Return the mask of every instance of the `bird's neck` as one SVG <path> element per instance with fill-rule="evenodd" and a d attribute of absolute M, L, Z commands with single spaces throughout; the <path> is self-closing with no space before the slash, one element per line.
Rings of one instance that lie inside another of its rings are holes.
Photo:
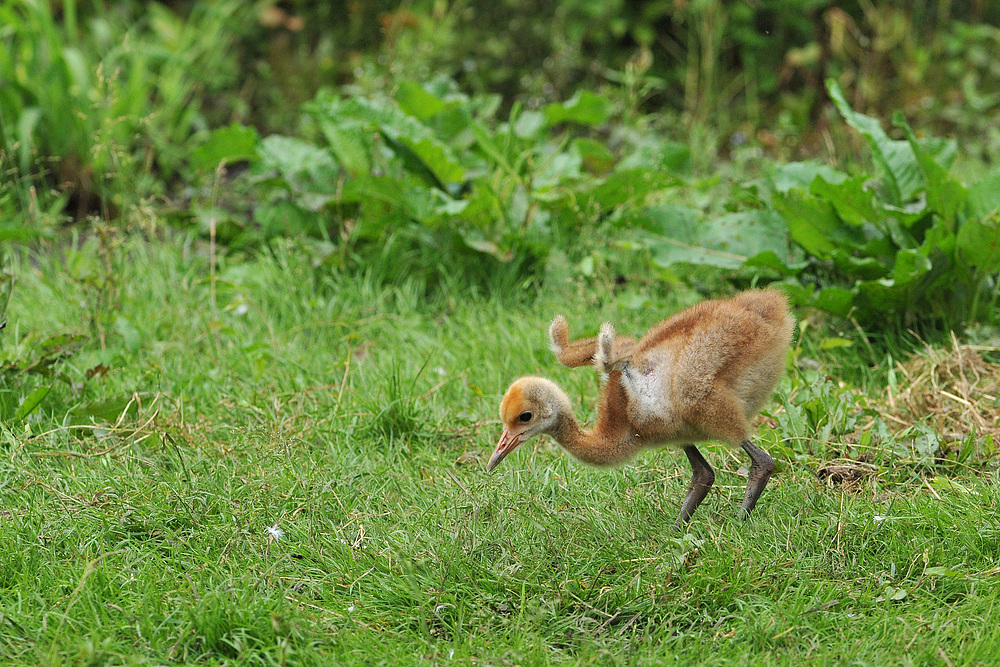
<path fill-rule="evenodd" d="M 617 405 L 619 397 L 613 392 L 606 390 L 601 402 L 596 426 L 591 429 L 582 429 L 567 402 L 567 409 L 561 412 L 559 421 L 552 435 L 561 446 L 571 455 L 585 463 L 598 466 L 607 466 L 621 464 L 631 459 L 637 450 L 637 443 L 633 442 L 627 424 L 623 421 L 624 405 Z"/>

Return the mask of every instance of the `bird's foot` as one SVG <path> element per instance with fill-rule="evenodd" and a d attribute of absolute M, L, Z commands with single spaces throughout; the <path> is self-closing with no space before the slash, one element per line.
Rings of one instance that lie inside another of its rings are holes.
<path fill-rule="evenodd" d="M 754 508 L 760 496 L 768 482 L 775 468 L 773 459 L 766 451 L 746 439 L 740 446 L 750 455 L 752 463 L 749 471 L 747 487 L 744 500 L 741 506 L 741 512 L 742 518 L 746 519 Z"/>

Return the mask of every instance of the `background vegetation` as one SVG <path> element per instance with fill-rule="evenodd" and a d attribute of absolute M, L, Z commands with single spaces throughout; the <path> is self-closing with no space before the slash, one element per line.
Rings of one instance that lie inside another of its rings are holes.
<path fill-rule="evenodd" d="M 1000 9 L 996 3 L 666 0 L 275 2 L 174 2 L 0 1 L 0 391 L 0 659 L 11 664 L 314 663 L 485 662 L 489 664 L 720 662 L 829 663 L 850 655 L 869 663 L 988 664 L 997 651 L 997 438 L 1000 434 L 997 303 L 1000 287 Z M 800 325 L 787 376 L 760 424 L 759 438 L 779 462 L 779 473 L 748 524 L 731 519 L 745 472 L 737 455 L 715 450 L 721 481 L 686 536 L 669 530 L 685 483 L 683 467 L 671 454 L 651 454 L 614 473 L 585 470 L 542 442 L 489 478 L 482 469 L 497 435 L 496 404 L 509 380 L 526 373 L 552 375 L 569 388 L 583 418 L 592 417 L 597 378 L 557 368 L 547 351 L 544 328 L 557 311 L 588 333 L 606 319 L 633 333 L 703 297 L 759 284 L 778 284 L 796 303 Z"/>

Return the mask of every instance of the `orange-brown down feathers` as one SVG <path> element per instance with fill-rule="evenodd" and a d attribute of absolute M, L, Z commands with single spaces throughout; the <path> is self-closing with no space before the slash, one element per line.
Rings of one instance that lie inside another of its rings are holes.
<path fill-rule="evenodd" d="M 644 448 L 666 445 L 683 446 L 695 473 L 677 524 L 687 520 L 707 492 L 715 475 L 693 444 L 710 440 L 743 447 L 751 457 L 751 479 L 743 505 L 747 513 L 752 509 L 774 466 L 768 454 L 750 442 L 750 421 L 768 399 L 784 370 L 787 349 L 795 326 L 784 295 L 774 289 L 745 291 L 732 298 L 704 301 L 657 324 L 639 341 L 616 335 L 609 324 L 594 338 L 570 341 L 567 322 L 560 316 L 553 321 L 549 333 L 558 361 L 570 367 L 594 364 L 607 378 L 599 404 L 596 427 L 586 431 L 576 422 L 568 396 L 555 384 L 543 378 L 523 377 L 513 383 L 501 402 L 500 411 L 504 432 L 487 468 L 491 470 L 523 441 L 540 434 L 549 434 L 573 456 L 594 466 L 623 464 Z"/>

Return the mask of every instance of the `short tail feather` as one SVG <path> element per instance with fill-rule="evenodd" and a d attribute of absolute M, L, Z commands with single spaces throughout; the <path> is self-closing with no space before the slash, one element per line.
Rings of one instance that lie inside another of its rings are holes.
<path fill-rule="evenodd" d="M 601 369 L 605 365 L 612 364 L 629 356 L 636 343 L 633 338 L 615 334 L 610 324 L 606 324 L 610 332 L 601 344 L 606 346 L 603 351 L 599 349 L 600 337 L 583 338 L 571 341 L 568 323 L 563 315 L 556 315 L 549 328 L 549 336 L 552 350 L 561 364 L 571 368 L 594 365 Z M 598 363 L 597 358 L 601 353 L 605 362 Z"/>

